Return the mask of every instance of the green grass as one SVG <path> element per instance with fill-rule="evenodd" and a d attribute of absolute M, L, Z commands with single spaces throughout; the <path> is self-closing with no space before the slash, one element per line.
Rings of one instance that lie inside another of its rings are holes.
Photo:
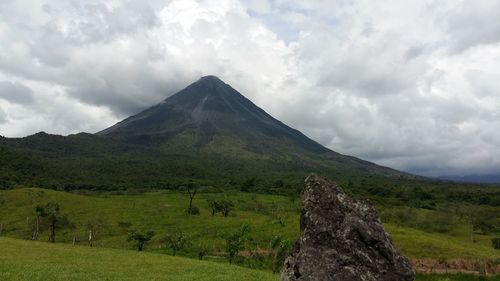
<path fill-rule="evenodd" d="M 23 188 L 0 192 L 0 225 L 3 225 L 3 236 L 26 239 L 30 238 L 29 220 L 33 218 L 34 206 L 47 202 L 58 202 L 62 210 L 76 226 L 76 230 L 64 230 L 57 233 L 56 240 L 60 242 L 70 242 L 75 231 L 79 239 L 79 244 L 84 245 L 88 229 L 86 225 L 90 222 L 97 222 L 101 225 L 95 234 L 97 246 L 124 249 L 132 249 L 132 245 L 127 240 L 127 230 L 119 227 L 118 222 L 131 222 L 133 229 L 146 231 L 153 230 L 157 234 L 146 247 L 147 251 L 167 253 L 166 249 L 162 248 L 159 239 L 162 235 L 181 231 L 190 238 L 191 246 L 179 254 L 196 258 L 199 247 L 208 248 L 210 260 L 224 260 L 223 253 L 225 249 L 225 235 L 237 229 L 245 223 L 251 226 L 250 239 L 245 247 L 249 250 L 267 248 L 274 237 L 279 236 L 293 241 L 299 236 L 299 202 L 292 203 L 287 197 L 234 192 L 225 195 L 236 204 L 235 210 L 226 219 L 219 214 L 212 218 L 206 199 L 210 197 L 223 195 L 202 193 L 196 196 L 194 203 L 201 211 L 200 216 L 188 216 L 184 213 L 188 203 L 188 195 L 175 191 L 153 192 L 137 195 L 112 195 L 86 196 L 49 190 Z M 432 233 L 410 228 L 399 227 L 387 223 L 385 227 L 402 253 L 412 258 L 457 259 L 500 259 L 500 251 L 494 249 L 490 246 L 489 237 L 477 235 L 477 242 L 472 244 L 464 226 L 447 234 Z M 39 240 L 46 241 L 46 233 L 42 233 Z"/>
<path fill-rule="evenodd" d="M 493 249 L 490 245 L 488 240 L 482 239 L 475 243 L 471 243 L 462 236 L 454 236 L 446 234 L 435 233 L 431 233 L 411 228 L 398 227 L 387 223 L 384 228 L 389 232 L 397 247 L 401 249 L 408 256 L 414 258 L 421 258 L 442 260 L 443 259 L 478 259 L 482 260 L 491 259 L 500 259 L 500 251 Z"/>
<path fill-rule="evenodd" d="M 119 280 L 123 281 L 132 280 L 205 281 L 226 281 L 241 280 L 278 281 L 278 276 L 271 273 L 249 269 L 237 266 L 156 254 L 103 248 L 89 248 L 85 247 L 17 240 L 6 238 L 0 238 L 0 281 L 34 281 L 38 280 L 65 281 L 70 280 L 74 281 L 93 280 Z"/>
<path fill-rule="evenodd" d="M 49 280 L 53 281 L 116 280 L 124 281 L 133 280 L 204 281 L 247 280 L 272 281 L 279 281 L 279 275 L 230 265 L 150 253 L 104 248 L 92 248 L 62 244 L 54 244 L 13 239 L 9 238 L 0 238 L 0 281 L 42 281 Z M 500 277 L 487 278 L 463 275 L 417 275 L 415 281 L 499 281 Z"/>

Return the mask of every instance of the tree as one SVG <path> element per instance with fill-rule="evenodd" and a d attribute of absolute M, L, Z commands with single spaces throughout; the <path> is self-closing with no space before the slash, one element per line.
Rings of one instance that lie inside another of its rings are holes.
<path fill-rule="evenodd" d="M 257 180 L 256 178 L 251 178 L 246 180 L 241 184 L 240 190 L 244 192 L 248 192 L 255 188 Z"/>
<path fill-rule="evenodd" d="M 271 241 L 270 248 L 273 252 L 273 258 L 272 267 L 273 273 L 280 271 L 286 257 L 291 246 L 291 244 L 289 240 L 283 239 L 280 237 L 276 237 Z"/>
<path fill-rule="evenodd" d="M 233 202 L 229 200 L 224 199 L 219 201 L 219 207 L 221 212 L 224 217 L 226 217 L 228 216 L 230 211 L 232 210 L 234 206 Z"/>
<path fill-rule="evenodd" d="M 203 245 L 199 245 L 197 248 L 198 256 L 199 260 L 203 260 L 203 258 L 207 255 L 208 251 L 207 247 Z"/>
<path fill-rule="evenodd" d="M 87 223 L 88 235 L 87 242 L 88 240 L 88 245 L 89 247 L 93 247 L 97 236 L 97 232 L 106 225 L 102 217 L 97 217 L 90 219 Z"/>
<path fill-rule="evenodd" d="M 196 215 L 200 213 L 198 208 L 193 206 L 193 200 L 197 193 L 199 188 L 198 187 L 198 186 L 192 183 L 189 183 L 187 186 L 187 190 L 190 198 L 188 210 L 187 208 L 186 212 L 187 214 L 192 215 Z"/>
<path fill-rule="evenodd" d="M 494 249 L 500 249 L 500 238 L 498 237 L 496 238 L 492 238 L 491 241 L 492 245 Z"/>
<path fill-rule="evenodd" d="M 248 234 L 250 230 L 250 226 L 246 224 L 245 224 L 237 231 L 233 233 L 226 236 L 226 250 L 228 254 L 228 259 L 230 263 L 232 263 L 234 259 L 238 254 L 240 251 L 244 249 L 246 240 L 247 240 L 247 234 Z"/>
<path fill-rule="evenodd" d="M 299 186 L 294 186 L 288 185 L 286 186 L 287 194 L 292 204 L 295 204 L 296 200 L 300 197 L 301 191 L 301 187 Z"/>
<path fill-rule="evenodd" d="M 166 247 L 171 249 L 173 254 L 171 255 L 176 256 L 177 252 L 183 249 L 187 246 L 189 242 L 182 232 L 181 232 L 174 234 L 170 235 L 166 235 L 162 240 L 166 245 Z"/>
<path fill-rule="evenodd" d="M 149 231 L 145 233 L 139 231 L 135 231 L 128 234 L 128 241 L 134 241 L 137 249 L 138 251 L 142 251 L 144 248 L 146 243 L 150 241 L 153 236 L 155 235 L 155 231 Z"/>
<path fill-rule="evenodd" d="M 40 218 L 42 215 L 43 210 L 43 206 L 36 206 L 35 209 L 35 224 L 34 229 L 32 235 L 32 240 L 34 241 L 38 239 L 40 228 Z"/>
<path fill-rule="evenodd" d="M 214 199 L 208 199 L 208 204 L 212 211 L 212 215 L 213 217 L 216 213 L 221 212 L 224 217 L 227 217 L 232 209 L 233 209 L 234 205 L 232 201 L 225 199 L 216 200 Z"/>
<path fill-rule="evenodd" d="M 66 216 L 60 213 L 60 208 L 59 204 L 50 202 L 44 205 L 39 205 L 35 207 L 35 212 L 42 218 L 45 225 L 49 231 L 49 236 L 48 238 L 49 242 L 55 243 L 56 230 L 64 227 L 69 225 L 69 221 Z"/>
<path fill-rule="evenodd" d="M 208 199 L 207 201 L 208 205 L 211 209 L 212 213 L 212 217 L 213 216 L 220 210 L 219 201 L 214 199 Z"/>

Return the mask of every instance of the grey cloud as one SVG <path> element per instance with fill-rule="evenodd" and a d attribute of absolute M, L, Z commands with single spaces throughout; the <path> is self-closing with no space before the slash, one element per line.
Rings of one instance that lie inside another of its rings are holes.
<path fill-rule="evenodd" d="M 500 79 L 498 79 L 498 74 L 494 74 L 488 73 L 478 69 L 473 69 L 475 70 L 470 70 L 465 73 L 465 78 L 471 87 L 473 92 L 478 95 L 478 97 L 484 98 L 489 97 L 496 97 L 500 99 Z"/>
<path fill-rule="evenodd" d="M 7 121 L 6 117 L 7 119 L 7 115 L 5 111 L 0 107 L 0 124 L 4 123 Z"/>
<path fill-rule="evenodd" d="M 464 1 L 461 5 L 457 5 L 446 15 L 449 34 L 450 38 L 453 43 L 451 47 L 452 51 L 456 52 L 460 52 L 472 47 L 484 44 L 492 44 L 500 42 L 500 26 L 497 21 L 500 17 L 500 2 L 496 1 L 482 0 L 477 0 L 473 1 Z"/>
<path fill-rule="evenodd" d="M 13 103 L 22 104 L 30 104 L 34 102 L 34 99 L 32 90 L 24 85 L 16 82 L 0 81 L 0 98 L 8 101 Z"/>
<path fill-rule="evenodd" d="M 102 3 L 87 3 L 74 2 L 65 10 L 54 8 L 49 4 L 43 4 L 43 11 L 49 15 L 51 19 L 41 28 L 36 39 L 29 44 L 31 54 L 43 62 L 50 66 L 61 66 L 67 63 L 74 55 L 75 49 L 79 49 L 87 45 L 110 42 L 121 36 L 127 36 L 143 30 L 151 28 L 159 22 L 154 11 L 146 2 L 134 1 L 124 1 L 121 6 L 115 7 L 111 7 Z"/>
<path fill-rule="evenodd" d="M 93 1 L 53 1 L 37 0 L 40 6 L 20 1 L 1 1 L 0 38 L 0 76 L 28 84 L 34 89 L 24 99 L 12 94 L 3 110 L 10 117 L 0 125 L 0 130 L 11 135 L 24 135 L 41 129 L 59 133 L 72 133 L 83 130 L 96 131 L 162 100 L 202 75 L 213 74 L 220 76 L 268 112 L 334 150 L 400 169 L 431 175 L 488 171 L 500 168 L 499 133 L 493 129 L 500 127 L 500 108 L 498 75 L 500 50 L 495 44 L 500 33 L 495 20 L 500 18 L 498 4 L 493 1 L 446 1 L 430 5 L 424 1 L 390 1 L 384 4 L 367 1 L 269 1 L 263 0 L 241 3 L 235 0 L 207 1 L 176 0 L 167 2 L 158 0 L 117 2 Z"/>

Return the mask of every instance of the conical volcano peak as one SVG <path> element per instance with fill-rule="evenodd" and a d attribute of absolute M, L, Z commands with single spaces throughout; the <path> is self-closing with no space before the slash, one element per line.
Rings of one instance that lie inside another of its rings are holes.
<path fill-rule="evenodd" d="M 214 75 L 205 75 L 207 76 L 202 76 L 198 81 L 210 82 L 214 82 L 221 83 L 221 82 L 225 84 L 224 81 L 223 81 L 218 77 Z"/>
<path fill-rule="evenodd" d="M 274 147 L 271 143 L 288 144 L 294 146 L 298 146 L 310 151 L 319 152 L 325 152 L 329 150 L 279 121 L 275 119 L 233 88 L 214 75 L 202 77 L 182 90 L 168 98 L 163 102 L 125 120 L 97 134 L 118 136 L 134 140 L 152 139 L 167 141 L 180 134 L 194 134 L 197 144 L 206 144 L 216 137 L 228 137 L 234 139 L 238 139 L 240 143 L 244 143 L 249 147 Z"/>
<path fill-rule="evenodd" d="M 234 94 L 242 96 L 229 85 L 216 76 L 212 75 L 202 77 L 179 92 L 173 95 L 165 100 L 166 103 L 175 104 L 189 104 L 192 106 L 197 106 L 200 101 L 203 100 L 220 99 L 224 97 L 230 96 Z"/>
<path fill-rule="evenodd" d="M 225 87 L 227 89 L 232 89 L 230 85 L 226 84 L 223 80 L 214 75 L 206 75 L 208 76 L 203 76 L 195 82 L 188 86 L 188 88 L 193 86 L 200 87 L 206 91 L 206 94 L 212 94 L 215 92 L 219 92 L 224 91 Z"/>

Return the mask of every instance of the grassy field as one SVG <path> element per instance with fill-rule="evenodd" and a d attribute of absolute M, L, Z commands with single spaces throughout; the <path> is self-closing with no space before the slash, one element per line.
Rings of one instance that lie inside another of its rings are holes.
<path fill-rule="evenodd" d="M 223 281 L 244 280 L 275 281 L 279 278 L 271 273 L 249 269 L 242 267 L 210 262 L 150 253 L 101 248 L 93 248 L 36 242 L 0 238 L 0 280 L 7 281 L 42 281 L 49 280 L 53 281 L 114 280 L 124 281 L 133 280 L 205 281 Z"/>
<path fill-rule="evenodd" d="M 248 269 L 243 267 L 205 261 L 200 261 L 179 257 L 173 257 L 159 254 L 104 248 L 93 248 L 63 244 L 54 244 L 21 240 L 0 237 L 0 280 L 7 281 L 43 281 L 48 280 L 55 281 L 118 280 L 122 281 L 133 280 L 208 281 L 242 280 L 279 281 L 279 275 L 268 272 Z M 500 277 L 489 278 L 460 275 L 430 275 L 424 276 L 418 275 L 415 280 L 420 281 L 499 281 Z"/>
<path fill-rule="evenodd" d="M 208 258 L 214 260 L 224 260 L 225 242 L 224 237 L 244 224 L 249 224 L 251 228 L 246 250 L 267 249 L 271 240 L 277 236 L 293 241 L 299 236 L 299 202 L 292 202 L 289 198 L 281 196 L 251 194 L 238 192 L 223 194 L 201 193 L 195 197 L 194 205 L 200 208 L 201 215 L 189 216 L 184 213 L 188 203 L 188 195 L 177 191 L 154 192 L 136 195 L 98 195 L 86 196 L 50 190 L 26 188 L 0 192 L 0 225 L 4 236 L 26 239 L 30 238 L 35 205 L 57 201 L 61 206 L 61 210 L 74 225 L 74 229 L 65 229 L 58 232 L 55 239 L 59 242 L 70 242 L 76 232 L 80 244 L 84 246 L 89 223 L 98 226 L 95 234 L 97 246 L 122 249 L 134 248 L 127 240 L 127 232 L 132 229 L 145 231 L 152 230 L 157 234 L 146 247 L 147 251 L 167 253 L 167 249 L 162 248 L 159 240 L 162 235 L 182 232 L 190 238 L 190 246 L 179 254 L 196 258 L 198 248 L 205 248 L 208 252 Z M 427 232 L 407 227 L 400 227 L 386 223 L 385 228 L 391 235 L 397 247 L 407 256 L 413 258 L 499 260 L 500 251 L 492 249 L 488 236 L 475 235 L 476 242 L 472 243 L 466 227 L 460 227 L 447 234 Z M 226 196 L 235 203 L 235 208 L 227 218 L 219 214 L 213 217 L 207 203 L 207 198 Z M 39 240 L 46 241 L 46 233 L 42 233 Z M 131 225 L 128 230 L 122 225 Z"/>

